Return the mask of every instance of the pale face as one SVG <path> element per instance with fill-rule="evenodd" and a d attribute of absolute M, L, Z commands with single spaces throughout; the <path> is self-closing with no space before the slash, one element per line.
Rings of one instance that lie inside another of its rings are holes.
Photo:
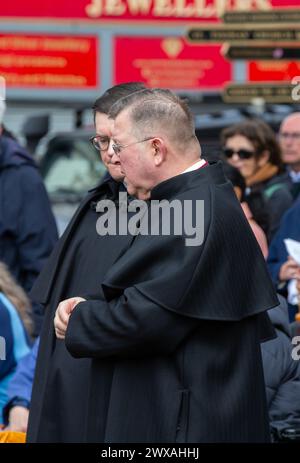
<path fill-rule="evenodd" d="M 131 131 L 131 127 L 127 113 L 123 111 L 116 117 L 112 134 L 113 143 L 120 145 L 120 150 L 118 157 L 121 163 L 121 167 L 122 171 L 125 176 L 124 180 L 127 188 L 128 193 L 143 199 L 148 196 L 147 192 L 153 187 L 152 170 L 153 172 L 154 165 L 152 153 L 151 140 L 140 142 L 145 137 L 141 136 L 139 140 Z M 124 147 L 129 144 L 131 146 Z"/>
<path fill-rule="evenodd" d="M 296 170 L 300 170 L 300 114 L 298 113 L 287 118 L 282 124 L 280 128 L 279 135 L 279 139 L 282 151 L 282 158 L 283 162 L 289 165 Z"/>
<path fill-rule="evenodd" d="M 114 155 L 114 153 L 111 148 L 111 142 L 108 151 L 100 151 L 102 161 L 108 170 L 113 179 L 117 181 L 122 181 L 125 175 L 122 173 L 120 161 L 118 157 Z M 112 129 L 114 124 L 112 119 L 109 119 L 107 115 L 103 113 L 96 112 L 95 120 L 95 124 L 96 134 L 106 139 L 106 138 L 111 139 Z"/>
<path fill-rule="evenodd" d="M 225 148 L 233 149 L 234 153 L 233 156 L 227 159 L 228 163 L 239 170 L 242 175 L 246 179 L 253 175 L 261 168 L 264 163 L 262 159 L 259 160 L 253 156 L 248 159 L 242 159 L 238 156 L 237 151 L 240 150 L 245 150 L 250 152 L 255 153 L 255 148 L 251 141 L 245 137 L 241 135 L 235 135 L 226 140 Z"/>

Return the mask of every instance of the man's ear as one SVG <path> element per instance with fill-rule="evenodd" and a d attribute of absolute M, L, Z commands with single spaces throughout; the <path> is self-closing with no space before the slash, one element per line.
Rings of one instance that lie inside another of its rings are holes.
<path fill-rule="evenodd" d="M 156 166 L 160 166 L 165 159 L 166 157 L 166 146 L 163 140 L 159 138 L 155 138 L 152 142 L 153 154 L 154 158 L 154 162 Z"/>

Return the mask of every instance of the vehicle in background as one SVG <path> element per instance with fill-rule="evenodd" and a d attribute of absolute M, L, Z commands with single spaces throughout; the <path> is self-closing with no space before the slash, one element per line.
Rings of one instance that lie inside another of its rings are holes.
<path fill-rule="evenodd" d="M 60 235 L 62 234 L 78 206 L 83 197 L 87 194 L 88 190 L 97 185 L 105 175 L 106 169 L 100 158 L 99 152 L 90 144 L 89 138 L 95 133 L 91 130 L 80 129 L 75 132 L 57 134 L 48 141 L 46 149 L 39 163 L 40 170 L 44 180 L 46 188 L 49 194 Z"/>

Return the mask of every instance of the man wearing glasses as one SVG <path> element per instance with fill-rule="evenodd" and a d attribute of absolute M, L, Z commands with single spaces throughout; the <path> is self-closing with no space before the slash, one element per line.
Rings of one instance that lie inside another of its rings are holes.
<path fill-rule="evenodd" d="M 44 322 L 41 337 L 30 408 L 28 435 L 28 442 L 61 442 L 68 443 L 86 441 L 86 423 L 88 395 L 92 390 L 90 386 L 90 358 L 74 359 L 66 349 L 65 343 L 56 338 L 53 326 L 55 312 L 60 302 L 72 296 L 81 296 L 87 299 L 101 296 L 101 281 L 120 253 L 124 252 L 132 237 L 98 236 L 96 226 L 99 216 L 95 207 L 99 199 L 109 199 L 113 202 L 118 199 L 118 190 L 125 190 L 122 180 L 124 176 L 120 167 L 120 161 L 109 152 L 112 121 L 108 117 L 108 112 L 112 104 L 120 98 L 145 87 L 142 83 L 124 83 L 107 90 L 93 105 L 96 135 L 91 139 L 110 175 L 96 187 L 91 190 L 83 200 L 39 277 L 32 291 L 32 296 L 45 307 Z M 107 400 L 102 394 L 101 413 L 105 414 Z"/>
<path fill-rule="evenodd" d="M 279 133 L 279 139 L 282 151 L 282 159 L 287 167 L 287 171 L 286 182 L 295 200 L 297 198 L 300 192 L 300 112 L 295 112 L 285 118 L 282 122 Z"/>
<path fill-rule="evenodd" d="M 126 251 L 115 262 L 100 283 L 103 291 L 101 297 L 83 300 L 77 305 L 75 297 L 63 301 L 57 309 L 54 323 L 56 334 L 74 358 L 92 358 L 91 392 L 89 396 L 88 433 L 87 442 L 264 442 L 269 440 L 268 420 L 259 342 L 273 335 L 265 310 L 278 304 L 263 258 L 229 182 L 225 178 L 220 163 L 209 165 L 201 156 L 201 149 L 195 134 L 193 118 L 186 104 L 171 92 L 156 89 L 141 91 L 120 100 L 111 108 L 110 115 L 114 121 L 111 148 L 121 165 L 128 191 L 143 199 L 148 198 L 149 208 L 145 215 L 151 219 L 152 203 L 173 201 L 195 212 L 199 201 L 204 201 L 204 243 L 196 246 L 186 246 L 186 229 L 180 236 L 171 225 L 169 234 L 137 234 Z M 107 403 L 104 415 L 100 406 L 103 399 Z"/>

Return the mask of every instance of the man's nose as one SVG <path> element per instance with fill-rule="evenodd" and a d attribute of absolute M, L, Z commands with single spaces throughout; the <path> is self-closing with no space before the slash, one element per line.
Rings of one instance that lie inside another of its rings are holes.
<path fill-rule="evenodd" d="M 113 157 L 115 155 L 114 151 L 112 147 L 113 143 L 112 140 L 110 140 L 108 148 L 107 153 L 110 157 Z"/>
<path fill-rule="evenodd" d="M 111 157 L 111 163 L 120 163 L 120 159 L 119 155 L 117 155 L 114 151 L 113 154 Z"/>
<path fill-rule="evenodd" d="M 293 138 L 289 136 L 285 138 L 282 142 L 282 147 L 286 147 L 292 145 L 294 142 Z"/>
<path fill-rule="evenodd" d="M 118 154 L 117 154 L 113 148 L 113 143 L 110 143 L 108 153 L 111 159 L 110 163 L 111 162 L 113 164 L 118 163 L 120 162 L 120 158 Z"/>

